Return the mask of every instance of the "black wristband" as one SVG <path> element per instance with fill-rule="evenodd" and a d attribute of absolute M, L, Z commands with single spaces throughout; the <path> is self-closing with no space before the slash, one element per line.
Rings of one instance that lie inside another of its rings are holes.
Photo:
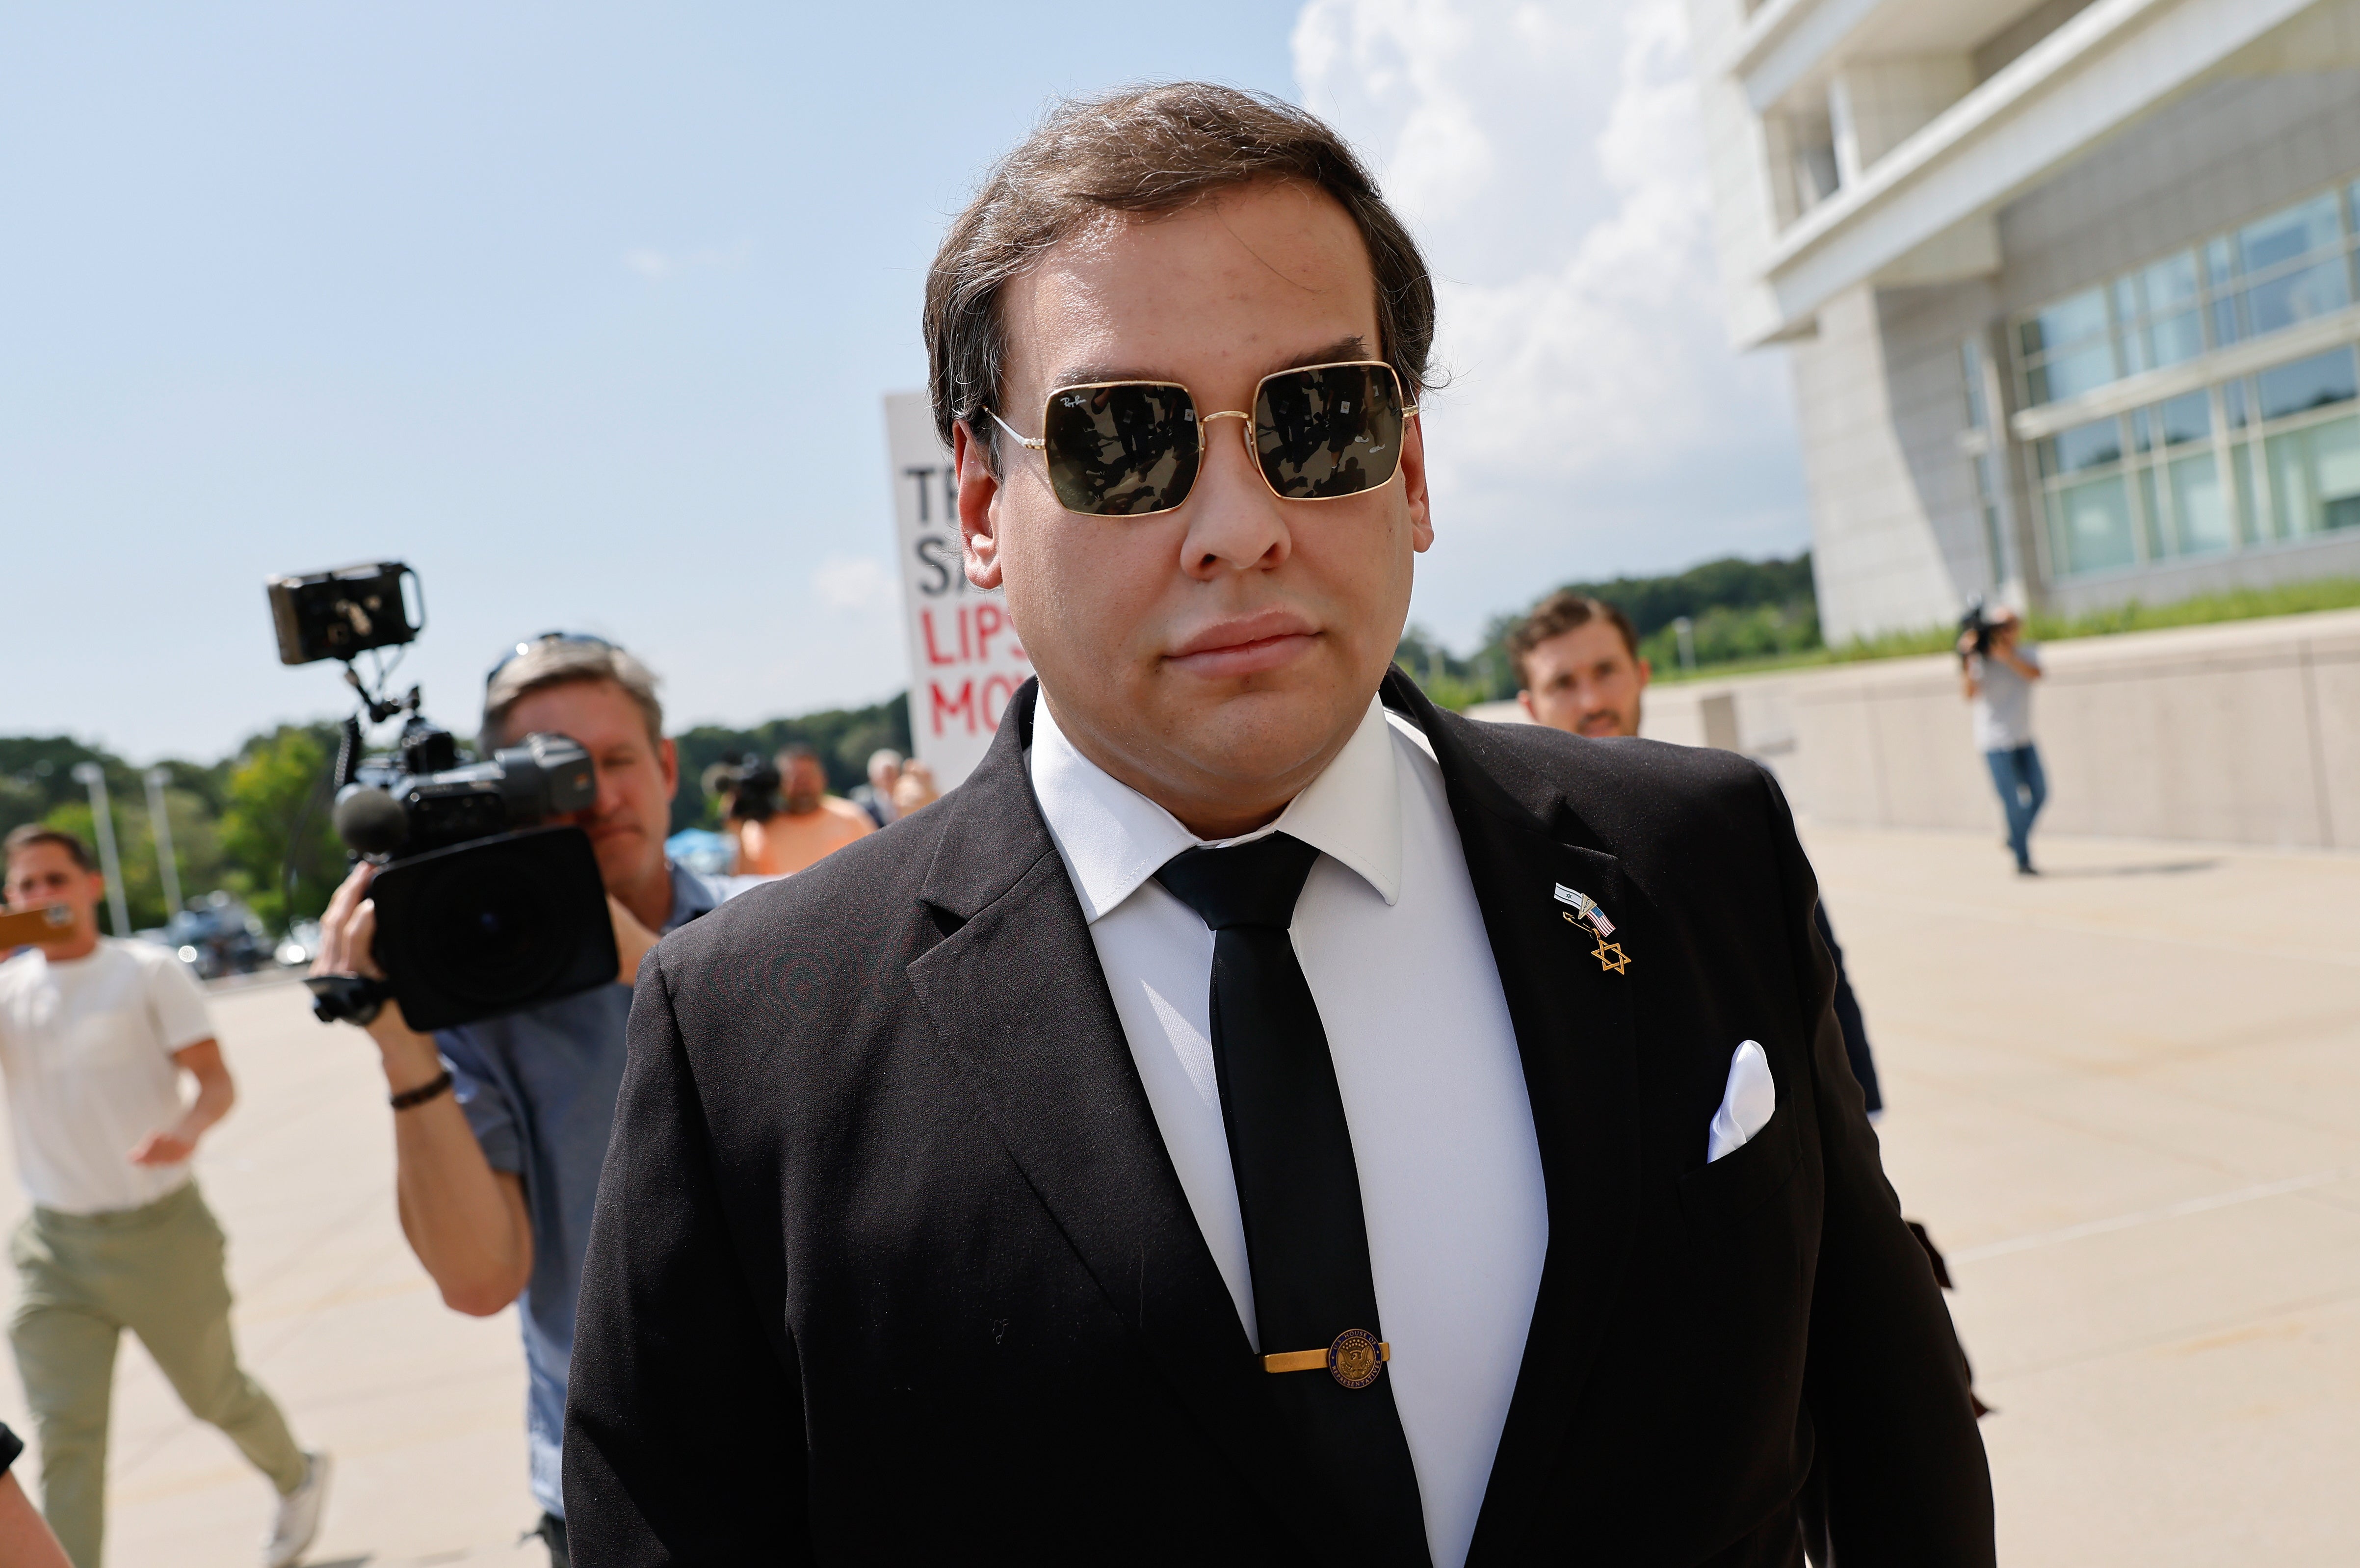
<path fill-rule="evenodd" d="M 394 1111 L 399 1112 L 427 1103 L 453 1087 L 453 1078 L 452 1073 L 446 1069 L 432 1080 L 415 1088 L 389 1096 L 388 1103 Z"/>

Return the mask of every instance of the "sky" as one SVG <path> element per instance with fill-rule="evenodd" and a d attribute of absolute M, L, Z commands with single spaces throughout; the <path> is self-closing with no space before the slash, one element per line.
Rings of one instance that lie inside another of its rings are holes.
<path fill-rule="evenodd" d="M 13 7 L 0 13 L 0 734 L 69 733 L 138 759 L 216 757 L 270 724 L 343 712 L 334 667 L 277 664 L 261 583 L 269 574 L 400 558 L 422 575 L 430 625 L 401 671 L 453 728 L 471 729 L 485 670 L 516 638 L 555 627 L 609 636 L 660 671 L 672 724 L 738 723 L 882 699 L 906 682 L 880 397 L 923 382 L 917 316 L 924 270 L 945 225 L 989 164 L 1062 94 L 1196 76 L 1282 94 L 1331 119 L 1362 151 L 1430 254 L 1441 299 L 1438 356 L 1452 383 L 1426 405 L 1439 542 L 1421 561 L 1412 619 L 1459 648 L 1557 582 L 1800 549 L 1808 539 L 1784 364 L 1725 346 L 1678 0 L 1211 0 L 1184 8 L 1048 6 L 687 5 L 325 5 L 229 2 L 196 8 Z"/>

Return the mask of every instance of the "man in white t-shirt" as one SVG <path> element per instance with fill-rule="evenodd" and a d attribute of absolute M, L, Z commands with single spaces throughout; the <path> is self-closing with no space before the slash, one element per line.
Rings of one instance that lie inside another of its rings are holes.
<path fill-rule="evenodd" d="M 168 949 L 98 936 L 95 912 L 105 887 L 85 844 L 70 833 L 30 825 L 8 833 L 4 844 L 7 901 L 12 908 L 65 905 L 71 918 L 56 937 L 0 964 L 0 1051 L 20 1180 L 34 1205 L 10 1247 L 19 1285 L 8 1333 L 40 1441 L 44 1512 L 76 1568 L 100 1568 L 112 1371 L 123 1329 L 137 1333 L 191 1413 L 221 1429 L 273 1483 L 279 1503 L 261 1555 L 268 1568 L 295 1564 L 316 1536 L 330 1474 L 327 1455 L 299 1447 L 279 1407 L 237 1364 L 230 1326 L 224 1237 L 187 1168 L 200 1138 L 231 1108 L 235 1094 L 196 980 Z M 194 1100 L 181 1099 L 181 1073 L 196 1081 Z"/>

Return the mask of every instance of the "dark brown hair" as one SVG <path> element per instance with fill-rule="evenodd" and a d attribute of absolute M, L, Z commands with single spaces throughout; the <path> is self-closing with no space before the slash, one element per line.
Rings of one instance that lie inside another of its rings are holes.
<path fill-rule="evenodd" d="M 991 169 L 977 195 L 953 223 L 928 272 L 923 316 L 936 432 L 947 447 L 959 419 L 996 452 L 996 429 L 982 414 L 999 410 L 1007 345 L 1000 299 L 1006 286 L 1048 250 L 1102 213 L 1161 214 L 1253 180 L 1292 179 L 1315 187 L 1342 205 L 1364 239 L 1373 276 L 1382 357 L 1393 366 L 1411 402 L 1426 389 L 1436 310 L 1433 285 L 1415 243 L 1351 149 L 1325 122 L 1275 97 L 1203 82 L 1177 82 L 1065 101 Z"/>
<path fill-rule="evenodd" d="M 40 844 L 50 844 L 63 849 L 83 872 L 99 871 L 98 863 L 89 848 L 79 836 L 69 832 L 31 822 L 14 829 L 0 843 L 0 866 L 11 861 L 19 854 Z"/>
<path fill-rule="evenodd" d="M 1626 613 L 1610 602 L 1561 590 L 1542 600 L 1511 633 L 1505 647 L 1521 684 L 1530 686 L 1524 662 L 1532 650 L 1540 644 L 1601 618 L 1615 627 L 1634 662 L 1639 657 L 1637 634 Z"/>

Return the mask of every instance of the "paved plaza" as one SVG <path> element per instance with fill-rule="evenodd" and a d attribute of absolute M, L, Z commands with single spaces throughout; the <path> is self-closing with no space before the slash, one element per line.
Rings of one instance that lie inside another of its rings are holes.
<path fill-rule="evenodd" d="M 2344 1564 L 2360 1560 L 2360 858 L 2092 840 L 2042 842 L 2047 877 L 2019 882 L 1989 836 L 1822 829 L 1808 833 L 1874 1040 L 1890 1110 L 1880 1130 L 1904 1205 L 1947 1249 L 1959 1288 L 1951 1305 L 1976 1365 L 1999 1497 L 2005 1564 Z M 313 1024 L 300 986 L 279 984 L 217 994 L 216 1017 L 243 1097 L 199 1159 L 203 1187 L 228 1230 L 246 1362 L 287 1405 L 303 1442 L 333 1449 L 341 1468 L 315 1568 L 545 1561 L 517 1536 L 535 1515 L 524 1488 L 523 1384 L 513 1315 L 473 1321 L 446 1311 L 402 1241 L 392 1206 L 389 1117 L 370 1048 L 355 1034 Z M 115 1406 L 109 1561 L 117 1567 L 247 1565 L 268 1513 L 267 1488 L 220 1436 L 186 1417 L 142 1352 L 126 1340 Z M 0 1377 L 0 1418 L 26 1424 L 14 1375 Z M 0 1210 L 12 1225 L 23 1201 L 3 1174 Z"/>

